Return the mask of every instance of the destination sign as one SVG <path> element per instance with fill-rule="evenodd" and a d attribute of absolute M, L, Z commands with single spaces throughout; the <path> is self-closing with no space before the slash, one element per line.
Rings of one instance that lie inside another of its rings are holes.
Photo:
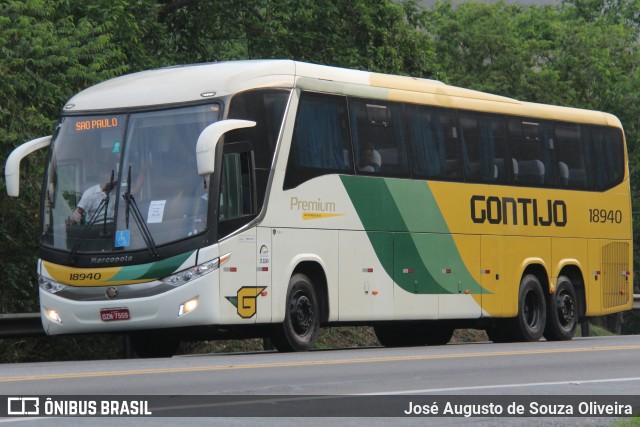
<path fill-rule="evenodd" d="M 118 127 L 119 121 L 117 117 L 113 117 L 109 118 L 102 118 L 80 121 L 76 122 L 75 126 L 75 130 L 78 132 L 93 130 L 98 129 L 102 129 L 113 128 Z"/>

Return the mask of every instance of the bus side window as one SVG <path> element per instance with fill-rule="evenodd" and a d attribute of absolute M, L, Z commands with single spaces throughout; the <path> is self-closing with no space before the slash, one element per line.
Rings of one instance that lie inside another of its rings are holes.
<path fill-rule="evenodd" d="M 552 187 L 557 186 L 557 172 L 551 127 L 548 123 L 518 118 L 511 118 L 508 125 L 509 131 L 510 152 L 513 170 L 513 183 L 520 185 L 530 185 L 539 186 L 544 185 Z"/>
<path fill-rule="evenodd" d="M 410 143 L 411 165 L 414 178 L 455 179 L 460 178 L 460 165 L 455 127 L 455 117 L 453 112 L 442 109 L 438 109 L 414 105 L 406 105 L 407 135 Z"/>
<path fill-rule="evenodd" d="M 590 163 L 590 153 L 588 141 L 581 126 L 576 124 L 562 123 L 556 125 L 556 134 L 558 157 L 560 164 L 560 170 L 567 169 L 567 179 L 561 179 L 562 186 L 567 188 L 578 189 L 592 189 L 592 177 Z M 562 167 L 563 163 L 566 167 Z"/>
<path fill-rule="evenodd" d="M 254 189 L 255 183 L 252 151 L 237 151 L 225 152 L 223 157 L 219 197 L 219 207 L 218 211 L 219 225 L 218 236 L 222 237 L 242 224 L 248 222 L 256 216 L 256 195 Z"/>
<path fill-rule="evenodd" d="M 319 176 L 336 173 L 345 174 L 353 174 L 353 167 L 348 128 L 346 98 L 342 96 L 335 96 L 306 92 L 302 92 L 296 119 L 283 188 L 285 190 L 293 188 L 309 180 Z"/>
<path fill-rule="evenodd" d="M 506 127 L 504 121 L 500 116 L 485 114 L 461 112 L 459 116 L 460 123 L 462 155 L 465 175 L 465 179 L 472 182 L 492 182 L 499 183 L 508 182 L 510 167 L 506 157 Z"/>
<path fill-rule="evenodd" d="M 257 201 L 256 211 L 260 210 L 263 205 L 278 138 L 290 92 L 286 90 L 268 89 L 258 89 L 239 93 L 233 96 L 230 102 L 228 118 L 256 121 L 256 126 L 233 131 L 224 138 L 226 142 L 252 141 L 253 145 Z"/>
<path fill-rule="evenodd" d="M 598 190 L 605 190 L 614 186 L 621 182 L 624 175 L 624 147 L 622 141 L 622 135 L 620 131 L 614 128 L 609 128 L 598 126 L 591 127 L 591 136 L 593 147 L 594 161 L 596 181 Z"/>
<path fill-rule="evenodd" d="M 402 105 L 376 100 L 368 100 L 353 98 L 349 98 L 349 109 L 351 124 L 352 139 L 355 153 L 356 169 L 359 174 L 370 174 L 374 175 L 408 177 L 409 173 L 408 160 L 406 150 L 406 140 Z"/>

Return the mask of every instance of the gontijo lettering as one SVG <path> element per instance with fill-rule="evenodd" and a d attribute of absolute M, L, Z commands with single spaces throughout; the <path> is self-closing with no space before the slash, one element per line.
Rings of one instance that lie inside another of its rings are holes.
<path fill-rule="evenodd" d="M 549 226 L 554 225 L 560 227 L 564 227 L 567 223 L 567 208 L 565 202 L 561 200 L 552 200 L 540 201 L 530 198 L 518 198 L 476 195 L 473 195 L 470 200 L 470 208 L 471 218 L 474 223 L 481 224 L 487 222 L 491 224 L 500 224 L 544 226 Z"/>
<path fill-rule="evenodd" d="M 89 120 L 80 121 L 76 123 L 75 128 L 77 132 L 97 129 L 101 129 L 117 127 L 119 124 L 118 118 L 114 117 L 110 118 L 105 118 Z"/>

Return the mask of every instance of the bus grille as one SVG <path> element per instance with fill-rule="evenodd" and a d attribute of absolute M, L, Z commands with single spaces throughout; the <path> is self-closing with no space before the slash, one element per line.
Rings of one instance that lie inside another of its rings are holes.
<path fill-rule="evenodd" d="M 602 247 L 602 292 L 603 308 L 609 308 L 626 304 L 629 300 L 630 295 L 628 291 L 629 285 L 629 244 L 621 242 L 613 242 Z"/>

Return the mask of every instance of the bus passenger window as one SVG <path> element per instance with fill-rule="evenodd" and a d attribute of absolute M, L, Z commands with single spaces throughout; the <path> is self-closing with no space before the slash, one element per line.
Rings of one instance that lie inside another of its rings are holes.
<path fill-rule="evenodd" d="M 468 181 L 477 182 L 493 182 L 500 183 L 508 181 L 510 165 L 506 160 L 506 127 L 502 117 L 484 114 L 462 112 L 460 115 L 461 143 L 465 177 Z"/>
<path fill-rule="evenodd" d="M 366 100 L 350 98 L 349 103 L 352 137 L 355 152 L 356 168 L 358 173 L 389 176 L 400 176 L 405 177 L 409 176 L 409 170 L 405 145 L 405 132 L 403 120 L 403 110 L 400 104 L 389 103 L 376 100 Z"/>
<path fill-rule="evenodd" d="M 560 172 L 563 173 L 563 169 L 566 170 L 567 178 L 561 180 L 563 187 L 577 189 L 592 189 L 592 183 L 589 144 L 583 129 L 580 125 L 574 124 L 563 123 L 556 125 L 556 135 L 558 155 L 558 159 L 560 163 Z"/>
<path fill-rule="evenodd" d="M 349 137 L 346 104 L 346 99 L 341 96 L 331 96 L 313 93 L 303 92 L 297 114 L 284 183 L 284 190 L 293 188 L 311 179 L 320 176 L 335 173 L 352 173 L 353 168 Z"/>
<path fill-rule="evenodd" d="M 517 118 L 511 118 L 509 122 L 509 144 L 513 173 L 513 183 L 520 185 L 529 185 L 538 186 L 545 185 L 553 187 L 557 185 L 557 176 L 555 155 L 552 136 L 551 127 L 548 123 Z"/>
<path fill-rule="evenodd" d="M 460 166 L 455 126 L 455 115 L 450 111 L 413 105 L 406 105 L 408 139 L 410 143 L 410 148 L 413 176 L 419 178 L 456 179 L 460 178 Z"/>
<path fill-rule="evenodd" d="M 614 128 L 598 127 L 591 127 L 591 137 L 593 145 L 595 169 L 596 181 L 598 190 L 605 190 L 614 186 L 621 182 L 624 175 L 624 147 L 622 141 L 622 135 L 620 131 Z"/>

